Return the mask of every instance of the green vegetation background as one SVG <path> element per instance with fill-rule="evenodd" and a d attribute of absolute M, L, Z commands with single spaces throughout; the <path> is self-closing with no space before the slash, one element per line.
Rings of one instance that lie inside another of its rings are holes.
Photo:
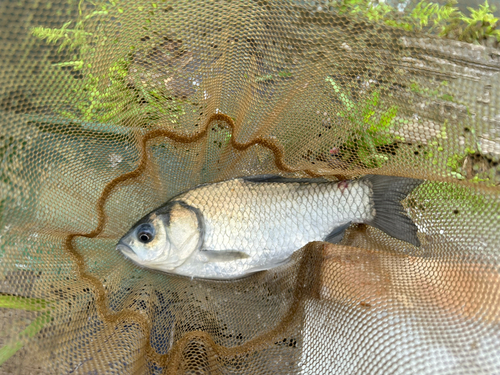
<path fill-rule="evenodd" d="M 58 68 L 71 68 L 74 72 L 84 71 L 82 80 L 69 79 L 72 94 L 66 96 L 68 104 L 57 111 L 65 118 L 76 121 L 119 124 L 126 126 L 144 126 L 160 118 L 169 120 L 174 124 L 186 112 L 190 102 L 177 98 L 161 88 L 136 79 L 134 90 L 130 89 L 130 67 L 137 49 L 132 45 L 126 55 L 110 63 L 108 71 L 90 74 L 91 62 L 102 46 L 113 47 L 121 42 L 94 26 L 98 20 L 102 26 L 109 17 L 118 17 L 125 12 L 135 10 L 126 7 L 118 0 L 100 3 L 90 3 L 93 11 L 86 15 L 82 15 L 83 0 L 79 2 L 80 18 L 77 22 L 69 21 L 59 28 L 33 27 L 32 34 L 50 44 L 57 44 L 60 51 L 73 52 L 73 59 L 54 64 Z M 402 12 L 386 3 L 369 0 L 338 0 L 329 3 L 331 9 L 339 14 L 346 14 L 408 31 L 423 32 L 470 43 L 493 45 L 500 43 L 499 19 L 492 14 L 496 9 L 486 2 L 477 9 L 469 8 L 470 15 L 463 14 L 456 6 L 456 1 L 452 0 L 443 5 L 422 0 L 407 12 Z M 349 120 L 353 126 L 349 137 L 339 148 L 338 157 L 348 164 L 360 164 L 367 168 L 380 168 L 390 159 L 390 153 L 380 151 L 385 148 L 393 150 L 392 144 L 405 140 L 392 134 L 403 121 L 398 114 L 398 107 L 383 102 L 380 91 L 374 92 L 357 102 L 351 99 L 331 77 L 326 77 L 344 108 L 338 115 Z M 460 165 L 467 156 L 478 152 L 477 147 L 469 147 L 465 154 L 453 154 L 447 156 L 448 175 L 460 179 L 465 177 Z M 144 12 L 144 24 L 136 26 L 146 31 L 150 30 L 151 20 L 160 10 L 163 1 L 153 1 L 147 6 L 139 6 L 138 10 Z M 444 144 L 438 138 L 425 153 L 430 158 L 443 151 Z M 257 82 L 292 76 L 293 72 L 286 70 L 274 77 L 269 74 L 256 78 Z M 428 96 L 433 96 L 415 82 L 410 89 Z M 478 175 L 474 180 L 478 182 L 491 181 L 491 177 Z M 453 97 L 445 92 L 439 99 L 453 101 Z"/>

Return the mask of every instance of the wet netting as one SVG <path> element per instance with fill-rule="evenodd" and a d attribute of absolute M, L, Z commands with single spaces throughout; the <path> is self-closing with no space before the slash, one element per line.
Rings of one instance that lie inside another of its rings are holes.
<path fill-rule="evenodd" d="M 379 0 L 297 1 L 239 0 L 198 1 L 184 0 L 4 0 L 0 2 L 0 374 L 437 374 L 492 374 L 500 372 L 500 187 L 500 25 L 494 3 Z M 425 179 L 402 203 L 418 229 L 420 248 L 398 240 L 369 225 L 352 224 L 338 246 L 316 241 L 295 252 L 289 263 L 237 280 L 215 281 L 177 276 L 138 267 L 115 249 L 118 241 L 136 221 L 172 197 L 199 184 L 264 173 L 296 178 L 323 177 L 336 181 L 374 174 Z"/>

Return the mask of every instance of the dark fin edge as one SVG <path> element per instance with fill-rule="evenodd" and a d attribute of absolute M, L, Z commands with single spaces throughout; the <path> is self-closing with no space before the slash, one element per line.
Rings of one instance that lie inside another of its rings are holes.
<path fill-rule="evenodd" d="M 373 193 L 372 200 L 374 204 L 375 216 L 373 220 L 367 224 L 379 229 L 395 238 L 409 243 L 417 247 L 421 246 L 417 234 L 418 229 L 410 217 L 408 217 L 401 203 L 414 189 L 424 182 L 424 180 L 400 177 L 376 175 L 367 175 L 361 179 L 370 183 Z"/>
<path fill-rule="evenodd" d="M 329 183 L 333 182 L 323 178 L 290 178 L 284 177 L 277 175 L 258 175 L 245 177 L 241 179 L 247 182 L 260 183 Z"/>
<path fill-rule="evenodd" d="M 330 234 L 325 237 L 324 241 L 327 242 L 334 244 L 337 244 L 341 242 L 344 236 L 344 234 L 346 230 L 351 224 L 351 222 L 348 223 L 334 229 Z"/>

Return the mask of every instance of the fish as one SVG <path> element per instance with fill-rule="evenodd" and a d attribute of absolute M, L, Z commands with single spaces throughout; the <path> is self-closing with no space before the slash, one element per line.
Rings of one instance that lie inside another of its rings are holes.
<path fill-rule="evenodd" d="M 379 229 L 394 238 L 419 247 L 418 228 L 405 211 L 401 202 L 424 180 L 392 176 L 368 175 L 358 179 L 335 182 L 320 178 L 308 179 L 291 178 L 269 175 L 260 175 L 233 179 L 201 185 L 171 198 L 165 204 L 144 216 L 119 240 L 116 249 L 140 267 L 193 278 L 224 280 L 237 279 L 254 273 L 271 269 L 287 262 L 293 253 L 313 241 L 324 241 L 336 244 L 341 241 L 347 228 L 354 223 L 364 223 Z"/>

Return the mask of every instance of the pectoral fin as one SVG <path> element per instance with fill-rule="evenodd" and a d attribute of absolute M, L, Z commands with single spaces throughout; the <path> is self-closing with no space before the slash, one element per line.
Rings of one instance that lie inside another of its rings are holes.
<path fill-rule="evenodd" d="M 258 272 L 262 271 L 266 271 L 288 263 L 291 259 L 291 257 L 288 257 L 288 258 L 277 260 L 271 263 L 270 263 L 263 265 L 259 265 L 251 268 L 246 271 L 245 274 L 249 274 Z"/>

